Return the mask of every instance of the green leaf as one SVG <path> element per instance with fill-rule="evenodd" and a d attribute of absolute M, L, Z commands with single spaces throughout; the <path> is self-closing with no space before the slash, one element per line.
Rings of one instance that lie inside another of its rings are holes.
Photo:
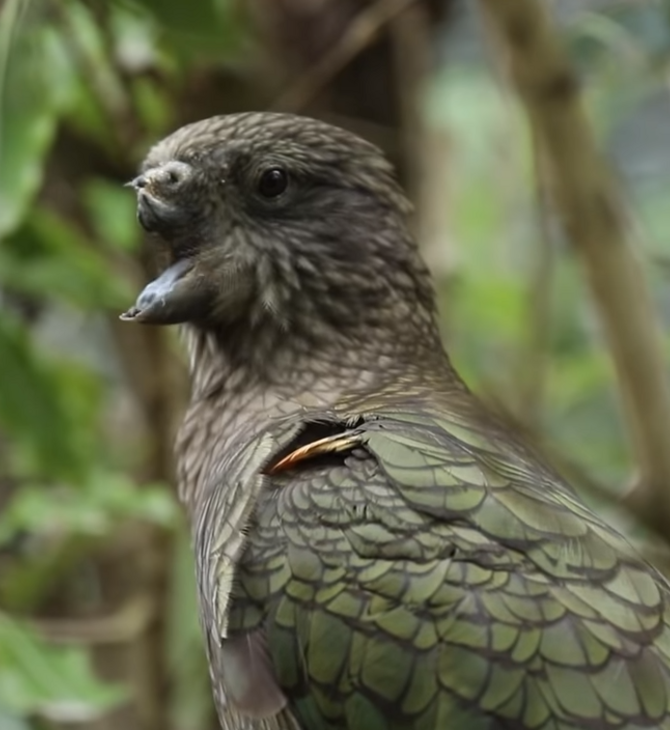
<path fill-rule="evenodd" d="M 0 318 L 0 361 L 2 365 L 2 376 L 0 380 L 0 421 L 8 435 L 18 437 L 23 445 L 29 450 L 40 471 L 53 477 L 74 477 L 80 470 L 81 464 L 68 437 L 69 432 L 67 410 L 60 396 L 53 374 L 35 352 L 26 332 L 17 321 L 4 312 Z"/>
<path fill-rule="evenodd" d="M 175 0 L 142 0 L 139 4 L 151 11 L 161 24 L 172 30 L 176 30 L 182 33 L 208 33 L 218 26 L 220 19 L 216 3 L 211 0 L 202 0 L 197 3 L 186 3 Z"/>
<path fill-rule="evenodd" d="M 106 257 L 102 251 L 96 249 L 71 222 L 61 215 L 44 207 L 36 208 L 25 226 L 0 249 L 0 282 L 10 289 L 34 295 L 40 299 L 57 299 L 85 310 L 116 309 L 132 298 L 132 290 L 129 283 L 116 273 L 111 264 L 111 257 Z M 128 236 L 127 226 L 134 223 L 134 213 L 128 214 L 128 205 L 120 212 L 118 199 L 114 199 L 117 206 L 116 215 L 128 217 L 130 222 L 117 221 L 111 235 Z M 114 210 L 107 214 L 113 216 Z"/>
<path fill-rule="evenodd" d="M 133 96 L 138 114 L 145 126 L 149 135 L 154 138 L 158 138 L 166 134 L 174 124 L 175 117 L 168 94 L 151 79 L 141 77 L 134 80 L 132 87 Z"/>
<path fill-rule="evenodd" d="M 71 75 L 60 40 L 53 30 L 43 24 L 29 23 L 25 18 L 29 2 L 20 0 L 9 0 L 0 17 L 0 238 L 14 230 L 24 217 L 41 183 L 44 159 L 55 135 L 59 115 L 68 102 L 72 90 Z"/>
<path fill-rule="evenodd" d="M 94 547 L 115 534 L 121 524 L 134 520 L 156 525 L 166 529 L 174 528 L 180 514 L 175 498 L 165 485 L 153 485 L 137 486 L 123 473 L 92 468 L 81 487 L 62 486 L 47 488 L 34 485 L 23 485 L 0 513 L 0 545 L 5 544 L 22 535 L 30 535 L 40 544 L 49 548 L 17 556 L 5 570 L 0 587 L 0 598 L 3 604 L 15 610 L 24 612 L 35 608 L 43 596 L 56 585 L 61 577 L 70 573 Z"/>
<path fill-rule="evenodd" d="M 101 178 L 93 178 L 86 182 L 83 192 L 83 199 L 99 238 L 115 247 L 129 251 L 135 250 L 138 246 L 141 239 L 140 228 L 136 222 L 136 207 L 135 196 L 127 189 L 117 184 Z"/>
<path fill-rule="evenodd" d="M 173 51 L 177 50 L 188 56 L 205 52 L 214 52 L 220 57 L 222 53 L 236 51 L 244 37 L 243 28 L 233 0 L 200 0 L 194 3 L 187 3 L 180 0 L 138 0 L 134 6 L 150 11 L 160 28 L 167 33 Z"/>
<path fill-rule="evenodd" d="M 8 541 L 18 534 L 25 532 L 36 535 L 55 537 L 79 535 L 85 537 L 101 537 L 109 534 L 124 520 L 137 519 L 165 527 L 174 527 L 179 514 L 175 499 L 164 485 L 150 485 L 139 487 L 122 473 L 97 469 L 90 472 L 83 488 L 77 489 L 66 487 L 47 489 L 25 486 L 19 490 L 0 515 L 0 543 Z"/>
<path fill-rule="evenodd" d="M 0 614 L 0 706 L 18 715 L 35 714 L 61 722 L 89 722 L 99 717 L 124 699 L 125 693 L 121 688 L 101 683 L 92 672 L 87 655 L 80 650 L 50 646 L 23 625 L 4 614 Z"/>
<path fill-rule="evenodd" d="M 112 521 L 111 527 L 121 519 L 131 518 L 144 520 L 165 527 L 173 527 L 179 514 L 175 498 L 164 484 L 151 484 L 139 486 L 121 472 L 101 471 L 92 476 L 89 487 L 91 503 L 107 514 Z"/>

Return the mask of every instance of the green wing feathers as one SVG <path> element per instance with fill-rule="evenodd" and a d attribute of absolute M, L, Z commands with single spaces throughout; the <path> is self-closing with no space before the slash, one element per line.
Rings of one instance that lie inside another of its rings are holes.
<path fill-rule="evenodd" d="M 228 633 L 263 638 L 274 677 L 300 723 L 307 730 L 451 730 L 487 728 L 670 728 L 670 636 L 666 581 L 636 556 L 626 541 L 589 511 L 559 479 L 520 450 L 504 447 L 453 418 L 377 413 L 352 425 L 340 424 L 339 452 L 328 455 L 323 447 L 291 462 L 261 494 L 233 591 L 227 625 Z"/>

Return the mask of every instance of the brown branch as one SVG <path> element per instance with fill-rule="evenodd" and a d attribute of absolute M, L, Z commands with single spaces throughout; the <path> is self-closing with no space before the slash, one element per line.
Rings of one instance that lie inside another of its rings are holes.
<path fill-rule="evenodd" d="M 670 450 L 667 445 L 670 428 L 670 396 L 661 349 L 660 330 L 640 261 L 632 248 L 629 223 L 622 212 L 622 205 L 606 165 L 597 147 L 580 100 L 577 80 L 542 5 L 535 0 L 479 0 L 494 37 L 501 45 L 508 62 L 510 75 L 523 101 L 532 126 L 536 129 L 546 154 L 554 202 L 581 260 L 613 359 L 630 435 L 641 476 L 626 501 L 647 523 L 667 533 L 670 523 Z"/>
<path fill-rule="evenodd" d="M 157 614 L 158 604 L 155 597 L 147 593 L 138 593 L 130 598 L 119 608 L 109 615 L 72 619 L 32 619 L 27 622 L 38 634 L 51 643 L 58 644 L 79 645 L 124 644 L 136 641 L 145 633 Z"/>
<path fill-rule="evenodd" d="M 408 191 L 410 199 L 416 200 L 420 186 L 423 159 L 420 150 L 426 131 L 420 103 L 420 95 L 433 65 L 431 28 L 427 9 L 424 3 L 412 3 L 391 20 L 389 25 L 394 61 L 394 66 L 400 110 L 400 124 L 401 140 L 406 161 L 406 179 L 405 186 Z"/>
<path fill-rule="evenodd" d="M 378 0 L 357 15 L 340 40 L 334 47 L 322 56 L 309 72 L 301 76 L 273 105 L 274 110 L 295 111 L 304 107 L 341 71 L 357 56 L 375 40 L 381 30 L 399 14 L 417 0 Z"/>
<path fill-rule="evenodd" d="M 348 129 L 354 133 L 369 140 L 381 148 L 396 155 L 401 155 L 402 149 L 395 128 L 357 116 L 325 110 L 320 110 L 320 118 L 324 121 Z"/>
<path fill-rule="evenodd" d="M 552 321 L 552 297 L 555 268 L 555 261 L 547 196 L 547 179 L 545 157 L 537 133 L 533 130 L 532 138 L 537 216 L 537 244 L 535 248 L 530 283 L 527 296 L 527 313 L 526 341 L 520 351 L 518 392 L 519 400 L 516 406 L 520 419 L 530 428 L 538 428 L 541 416 L 543 398 L 546 386 Z"/>

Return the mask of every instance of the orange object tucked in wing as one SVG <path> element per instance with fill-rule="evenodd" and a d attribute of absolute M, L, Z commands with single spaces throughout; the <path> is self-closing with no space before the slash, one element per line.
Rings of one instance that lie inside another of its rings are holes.
<path fill-rule="evenodd" d="M 298 448 L 292 451 L 287 455 L 267 467 L 266 473 L 270 475 L 293 468 L 300 462 L 322 455 L 346 451 L 361 443 L 361 433 L 352 431 L 342 434 L 338 434 L 319 439 Z"/>

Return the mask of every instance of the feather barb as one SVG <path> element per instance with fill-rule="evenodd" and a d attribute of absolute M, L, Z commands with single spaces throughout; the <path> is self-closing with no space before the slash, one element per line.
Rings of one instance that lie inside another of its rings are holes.
<path fill-rule="evenodd" d="M 361 443 L 361 432 L 349 432 L 333 435 L 319 439 L 297 448 L 266 468 L 265 473 L 271 475 L 294 468 L 299 463 L 321 455 L 340 453 L 350 450 L 355 446 Z"/>

